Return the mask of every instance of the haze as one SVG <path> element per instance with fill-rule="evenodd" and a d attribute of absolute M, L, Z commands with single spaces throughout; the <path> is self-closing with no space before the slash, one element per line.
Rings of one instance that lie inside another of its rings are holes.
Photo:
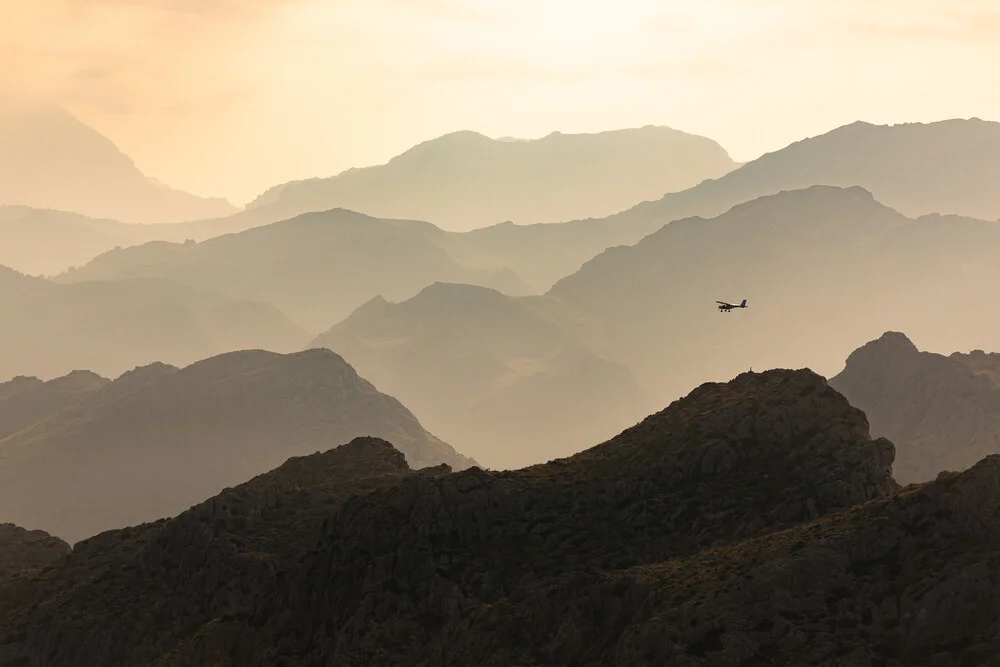
<path fill-rule="evenodd" d="M 714 138 L 739 162 L 860 118 L 875 123 L 935 120 L 948 117 L 1000 117 L 1000 90 L 983 80 L 984 68 L 1000 59 L 1000 12 L 987 1 L 905 0 L 813 2 L 782 0 L 741 1 L 561 0 L 502 2 L 495 0 L 203 0 L 0 0 L 0 84 L 14 100 L 44 97 L 55 100 L 116 143 L 143 172 L 181 190 L 243 204 L 278 182 L 335 174 L 347 168 L 381 163 L 416 143 L 454 130 L 471 129 L 492 136 L 540 137 L 554 130 L 582 133 L 659 123 Z"/>

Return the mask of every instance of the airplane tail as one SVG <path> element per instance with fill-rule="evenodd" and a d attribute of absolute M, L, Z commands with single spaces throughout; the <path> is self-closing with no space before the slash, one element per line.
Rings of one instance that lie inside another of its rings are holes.
<path fill-rule="evenodd" d="M 745 308 L 747 303 L 747 299 L 743 299 L 740 305 L 741 308 Z"/>

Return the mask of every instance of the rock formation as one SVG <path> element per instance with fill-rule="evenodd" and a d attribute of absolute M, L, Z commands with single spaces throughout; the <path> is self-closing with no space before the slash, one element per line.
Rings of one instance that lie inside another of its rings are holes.
<path fill-rule="evenodd" d="M 1000 453 L 1000 354 L 987 354 L 979 349 L 968 354 L 954 353 L 948 356 L 920 351 L 903 333 L 887 332 L 879 338 L 864 345 L 849 356 L 843 371 L 830 380 L 830 384 L 866 413 L 874 433 L 890 438 L 897 445 L 897 458 L 893 476 L 902 483 L 921 482 L 933 479 L 942 471 L 965 470 L 987 455 Z"/>
<path fill-rule="evenodd" d="M 39 530 L 30 531 L 12 524 L 0 524 L 0 586 L 4 585 L 17 576 L 23 576 L 52 565 L 70 552 L 70 546 L 62 540 Z"/>

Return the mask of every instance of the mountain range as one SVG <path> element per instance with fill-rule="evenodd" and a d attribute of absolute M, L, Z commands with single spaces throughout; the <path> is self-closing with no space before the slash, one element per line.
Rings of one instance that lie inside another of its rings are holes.
<path fill-rule="evenodd" d="M 887 331 L 880 337 L 862 346 L 848 357 L 844 370 L 830 380 L 830 384 L 866 413 L 871 423 L 872 431 L 897 443 L 896 478 L 904 483 L 929 481 L 944 471 L 963 471 L 988 455 L 1000 454 L 1000 354 L 975 350 L 967 354 L 955 352 L 947 356 L 918 350 L 905 334 Z"/>
<path fill-rule="evenodd" d="M 62 285 L 0 267 L 0 379 L 29 374 L 50 379 L 84 367 L 102 375 L 117 375 L 136 366 L 158 361 L 182 365 L 235 349 L 262 348 L 284 353 L 300 349 L 311 336 L 270 305 L 229 298 L 164 280 L 144 279 L 112 281 L 90 281 Z"/>
<path fill-rule="evenodd" d="M 721 379 L 755 366 L 759 368 L 809 366 L 832 376 L 853 349 L 887 330 L 905 330 L 938 347 L 996 349 L 1000 314 L 980 306 L 992 299 L 992 286 L 1000 280 L 1000 227 L 999 223 L 944 216 L 926 216 L 913 220 L 885 206 L 862 188 L 813 187 L 764 197 L 744 203 L 713 219 L 692 218 L 670 223 L 633 246 L 610 248 L 585 264 L 579 271 L 559 281 L 546 295 L 586 313 L 599 334 L 591 348 L 604 358 L 625 364 L 656 400 L 671 400 L 704 380 Z M 737 303 L 746 297 L 748 309 L 726 314 L 716 313 L 715 300 Z"/>
<path fill-rule="evenodd" d="M 415 469 L 444 463 L 459 470 L 475 463 L 423 429 L 412 413 L 394 398 L 380 392 L 334 352 L 316 349 L 287 355 L 255 350 L 226 353 L 180 369 L 163 363 L 139 367 L 111 381 L 84 371 L 44 383 L 28 377 L 0 385 L 0 516 L 19 525 L 43 529 L 73 542 L 104 531 L 176 515 L 207 496 L 275 467 L 287 458 L 322 451 L 358 436 L 391 438 Z"/>
<path fill-rule="evenodd" d="M 537 297 L 513 298 L 490 289 L 465 285 L 434 283 L 406 302 L 390 303 L 378 296 L 309 344 L 338 351 L 366 377 L 413 408 L 429 428 L 451 442 L 462 442 L 463 450 L 490 467 L 514 468 L 575 453 L 597 438 L 610 437 L 645 414 L 650 404 L 628 368 L 599 357 L 585 345 L 585 314 L 551 308 L 550 302 Z"/>
<path fill-rule="evenodd" d="M 297 458 L 165 521 L 105 533 L 77 544 L 70 555 L 39 573 L 23 573 L 0 591 L 0 652 L 9 664 L 170 666 L 177 665 L 541 665 L 620 666 L 752 664 L 866 665 L 995 664 L 1000 613 L 993 599 L 1000 491 L 1000 457 L 988 457 L 965 472 L 946 474 L 927 484 L 900 488 L 891 475 L 895 446 L 885 438 L 871 439 L 866 418 L 820 377 L 808 371 L 775 370 L 707 384 L 603 444 L 569 458 L 512 472 L 451 471 L 445 466 L 413 472 L 389 442 L 367 437 L 307 458 Z"/>
<path fill-rule="evenodd" d="M 451 231 L 464 231 L 510 220 L 519 223 L 549 222 L 610 215 L 639 202 L 696 185 L 706 179 L 719 177 L 738 166 L 717 142 L 662 126 L 647 127 L 586 134 L 553 133 L 543 138 L 531 140 L 496 140 L 472 131 L 454 132 L 419 144 L 382 165 L 349 170 L 330 178 L 295 181 L 269 189 L 248 206 L 248 211 L 267 208 L 266 215 L 288 217 L 311 211 L 344 208 L 365 212 L 376 217 L 429 220 Z"/>
<path fill-rule="evenodd" d="M 60 106 L 5 106 L 0 111 L 0 204 L 73 212 L 95 218 L 107 218 L 132 223 L 174 222 L 224 216 L 236 212 L 236 208 L 224 200 L 203 198 L 170 188 L 140 172 L 131 159 L 120 151 L 111 141 L 77 119 Z"/>
<path fill-rule="evenodd" d="M 320 332 L 378 294 L 390 299 L 409 298 L 431 283 L 439 281 L 467 283 L 494 287 L 515 295 L 530 291 L 511 270 L 494 264 L 495 268 L 478 268 L 456 253 L 449 253 L 447 234 L 429 223 L 400 220 L 382 220 L 342 209 L 302 215 L 293 219 L 193 243 L 155 242 L 105 253 L 84 266 L 53 279 L 61 283 L 146 278 L 162 279 L 236 299 L 267 303 L 276 307 L 309 331 Z"/>

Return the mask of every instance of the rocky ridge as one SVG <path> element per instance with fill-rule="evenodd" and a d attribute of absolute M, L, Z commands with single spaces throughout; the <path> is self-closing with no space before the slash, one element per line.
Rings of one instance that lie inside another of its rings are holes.
<path fill-rule="evenodd" d="M 699 597 L 696 585 L 715 586 L 707 568 L 726 553 L 742 554 L 797 530 L 816 531 L 819 545 L 827 525 L 855 526 L 856 517 L 901 496 L 890 474 L 894 451 L 890 441 L 869 438 L 866 418 L 820 377 L 806 370 L 743 374 L 729 383 L 707 384 L 615 438 L 575 456 L 516 471 L 488 472 L 475 467 L 452 474 L 444 467 L 415 473 L 393 463 L 388 478 L 335 503 L 295 491 L 335 481 L 340 473 L 293 461 L 279 469 L 288 486 L 281 492 L 266 475 L 191 510 L 176 519 L 105 534 L 79 545 L 72 557 L 0 606 L 0 637 L 10 654 L 52 665 L 398 665 L 664 664 L 648 661 L 667 650 L 689 655 L 687 664 L 716 664 L 718 629 L 683 627 L 684 637 L 701 635 L 705 642 L 672 643 L 663 630 L 644 629 L 667 609 L 711 610 L 712 599 Z M 225 573 L 222 546 L 256 564 L 244 576 Z M 161 597 L 183 597 L 189 612 L 181 618 L 151 611 Z M 701 572 L 674 585 L 667 574 L 686 567 Z M 127 631 L 117 621 L 123 612 L 142 621 Z M 350 479 L 365 476 L 353 456 L 336 463 L 354 466 Z"/>

